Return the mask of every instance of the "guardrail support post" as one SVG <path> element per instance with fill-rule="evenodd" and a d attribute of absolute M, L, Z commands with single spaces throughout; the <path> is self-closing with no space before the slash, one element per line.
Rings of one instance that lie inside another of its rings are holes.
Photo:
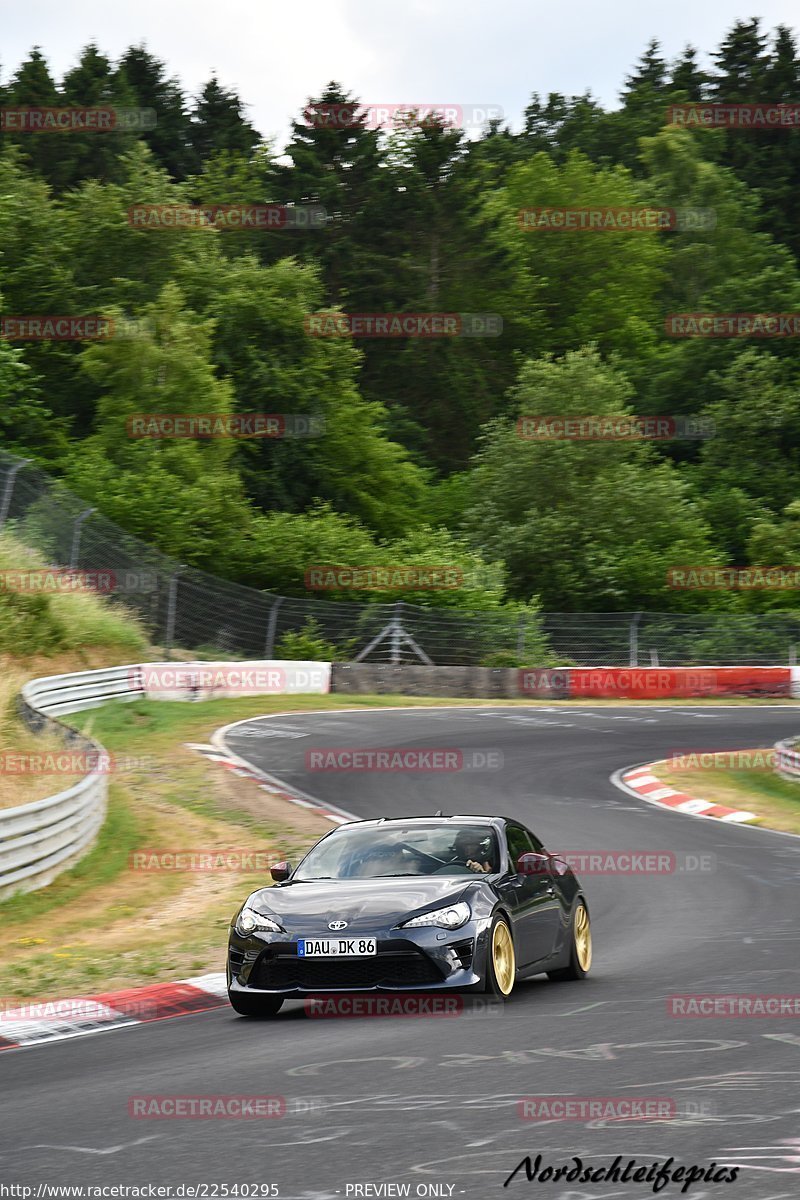
<path fill-rule="evenodd" d="M 400 652 L 401 638 L 403 633 L 401 613 L 402 614 L 403 601 L 397 601 L 395 606 L 392 632 L 391 643 L 391 655 L 390 660 L 393 665 L 400 663 Z"/>
<path fill-rule="evenodd" d="M 264 655 L 266 660 L 271 660 L 273 655 L 278 614 L 278 609 L 287 597 L 279 596 L 275 600 L 270 610 L 265 643 L 265 650 Z"/>
<path fill-rule="evenodd" d="M 170 662 L 175 629 L 177 606 L 177 588 L 179 575 L 187 568 L 182 563 L 175 571 L 170 579 L 168 597 L 168 606 L 165 637 L 165 658 Z"/>
<path fill-rule="evenodd" d="M 7 477 L 2 500 L 0 503 L 0 529 L 2 529 L 8 516 L 16 476 L 19 471 L 32 460 L 24 459 L 14 464 L 10 469 Z"/>
<path fill-rule="evenodd" d="M 638 667 L 638 640 L 639 624 L 643 615 L 643 612 L 636 612 L 629 628 L 629 667 Z"/>

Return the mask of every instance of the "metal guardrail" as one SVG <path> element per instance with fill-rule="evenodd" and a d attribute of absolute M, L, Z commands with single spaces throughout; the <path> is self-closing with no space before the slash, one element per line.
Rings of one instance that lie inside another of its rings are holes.
<path fill-rule="evenodd" d="M 192 674 L 227 666 L 223 663 L 183 662 L 132 664 L 106 669 L 51 676 L 29 681 L 23 687 L 17 703 L 24 721 L 35 731 L 49 729 L 68 744 L 92 753 L 98 765 L 76 784 L 54 796 L 12 809 L 0 810 L 0 902 L 14 894 L 44 887 L 63 871 L 75 864 L 90 848 L 105 818 L 108 789 L 108 755 L 101 745 L 61 722 L 60 717 L 117 700 L 133 700 L 148 694 L 148 674 L 167 671 L 174 675 L 179 670 L 184 679 L 166 691 L 159 687 L 163 699 L 198 698 L 203 694 L 192 685 Z M 295 661 L 282 663 L 263 662 L 226 664 L 237 671 L 262 669 L 266 677 L 270 667 L 282 667 L 283 691 L 328 691 L 330 663 Z M 317 669 L 322 681 L 311 687 L 301 685 L 298 678 Z M 274 689 L 265 684 L 267 695 Z"/>
<path fill-rule="evenodd" d="M 775 748 L 776 753 L 775 764 L 775 769 L 782 777 L 800 782 L 800 737 L 776 743 Z"/>
<path fill-rule="evenodd" d="M 0 901 L 20 892 L 35 890 L 49 884 L 58 874 L 72 866 L 91 848 L 105 818 L 108 788 L 107 755 L 100 745 L 60 722 L 59 716 L 99 705 L 113 699 L 133 699 L 142 692 L 132 686 L 131 668 L 125 667 L 47 677 L 31 681 L 23 687 L 18 703 L 22 717 L 31 728 L 37 731 L 49 728 L 70 745 L 92 752 L 97 757 L 97 766 L 79 782 L 53 796 L 18 807 L 0 810 Z"/>

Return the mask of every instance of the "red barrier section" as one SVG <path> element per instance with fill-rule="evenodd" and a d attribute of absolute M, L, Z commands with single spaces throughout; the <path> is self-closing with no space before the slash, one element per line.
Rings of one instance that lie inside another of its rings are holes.
<path fill-rule="evenodd" d="M 637 699 L 688 698 L 702 696 L 756 696 L 787 697 L 791 696 L 791 670 L 787 667 L 710 667 L 678 668 L 642 667 L 638 668 L 604 668 L 570 669 L 570 698 L 614 698 Z"/>

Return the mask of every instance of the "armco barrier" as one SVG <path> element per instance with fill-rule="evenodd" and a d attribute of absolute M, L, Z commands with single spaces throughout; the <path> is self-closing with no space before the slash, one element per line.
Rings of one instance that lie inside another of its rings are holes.
<path fill-rule="evenodd" d="M 116 700 L 134 700 L 142 697 L 192 700 L 209 696 L 275 694 L 303 691 L 328 692 L 330 685 L 330 663 L 270 662 L 257 663 L 195 663 L 133 664 L 107 669 L 46 677 L 25 683 L 18 701 L 21 716 L 35 732 L 49 728 L 71 745 L 96 753 L 99 765 L 77 784 L 51 797 L 22 806 L 0 810 L 0 902 L 11 895 L 44 887 L 89 851 L 105 819 L 108 783 L 107 758 L 101 746 L 60 722 L 60 717 Z"/>
<path fill-rule="evenodd" d="M 103 822 L 107 796 L 107 775 L 100 768 L 67 790 L 46 799 L 16 808 L 0 810 L 0 901 L 17 892 L 35 890 L 49 883 L 62 871 L 76 862 L 92 844 Z"/>
<path fill-rule="evenodd" d="M 775 748 L 776 753 L 775 762 L 775 769 L 782 777 L 796 781 L 800 781 L 800 737 L 776 743 Z"/>
<path fill-rule="evenodd" d="M 522 695 L 540 699 L 562 699 L 568 696 L 568 674 L 564 671 L 531 670 L 524 673 L 515 668 L 500 668 L 453 666 L 397 665 L 368 663 L 333 663 L 330 691 L 345 694 L 387 694 L 421 696 L 485 698 L 518 698 Z"/>
<path fill-rule="evenodd" d="M 569 697 L 577 698 L 653 699 L 728 696 L 790 697 L 792 693 L 792 669 L 788 667 L 741 667 L 710 666 L 689 668 L 569 668 Z"/>
<path fill-rule="evenodd" d="M 746 696 L 780 698 L 800 695 L 800 682 L 796 668 L 782 667 L 606 668 L 518 668 L 447 667 L 361 663 L 333 663 L 331 691 L 348 694 L 383 694 L 494 698 L 567 699 L 688 699 L 698 697 Z"/>

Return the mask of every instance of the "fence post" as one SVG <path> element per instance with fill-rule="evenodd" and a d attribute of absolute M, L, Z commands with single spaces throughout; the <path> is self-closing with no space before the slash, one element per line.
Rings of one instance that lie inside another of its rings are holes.
<path fill-rule="evenodd" d="M 0 530 L 4 526 L 9 510 L 16 476 L 20 469 L 29 463 L 31 460 L 24 459 L 15 463 L 10 469 L 7 477 L 2 500 L 0 503 Z"/>
<path fill-rule="evenodd" d="M 95 508 L 91 507 L 85 510 L 75 519 L 72 544 L 69 567 L 71 571 L 76 568 L 79 554 L 82 526 L 85 520 L 95 512 Z"/>
<path fill-rule="evenodd" d="M 174 639 L 177 605 L 177 588 L 179 575 L 187 568 L 181 563 L 170 578 L 168 597 L 168 606 L 165 637 L 165 656 L 167 661 L 171 661 L 172 644 Z"/>
<path fill-rule="evenodd" d="M 643 613 L 639 612 L 634 614 L 634 618 L 630 625 L 629 632 L 629 667 L 638 667 L 638 636 L 639 626 Z"/>
<path fill-rule="evenodd" d="M 402 632 L 402 613 L 403 601 L 397 601 L 395 606 L 392 633 L 391 650 L 391 660 L 392 665 L 400 663 L 400 639 Z"/>
<path fill-rule="evenodd" d="M 264 655 L 267 660 L 271 660 L 274 653 L 274 646 L 277 623 L 278 609 L 285 599 L 283 596 L 279 596 L 275 600 L 270 610 L 267 629 Z"/>

